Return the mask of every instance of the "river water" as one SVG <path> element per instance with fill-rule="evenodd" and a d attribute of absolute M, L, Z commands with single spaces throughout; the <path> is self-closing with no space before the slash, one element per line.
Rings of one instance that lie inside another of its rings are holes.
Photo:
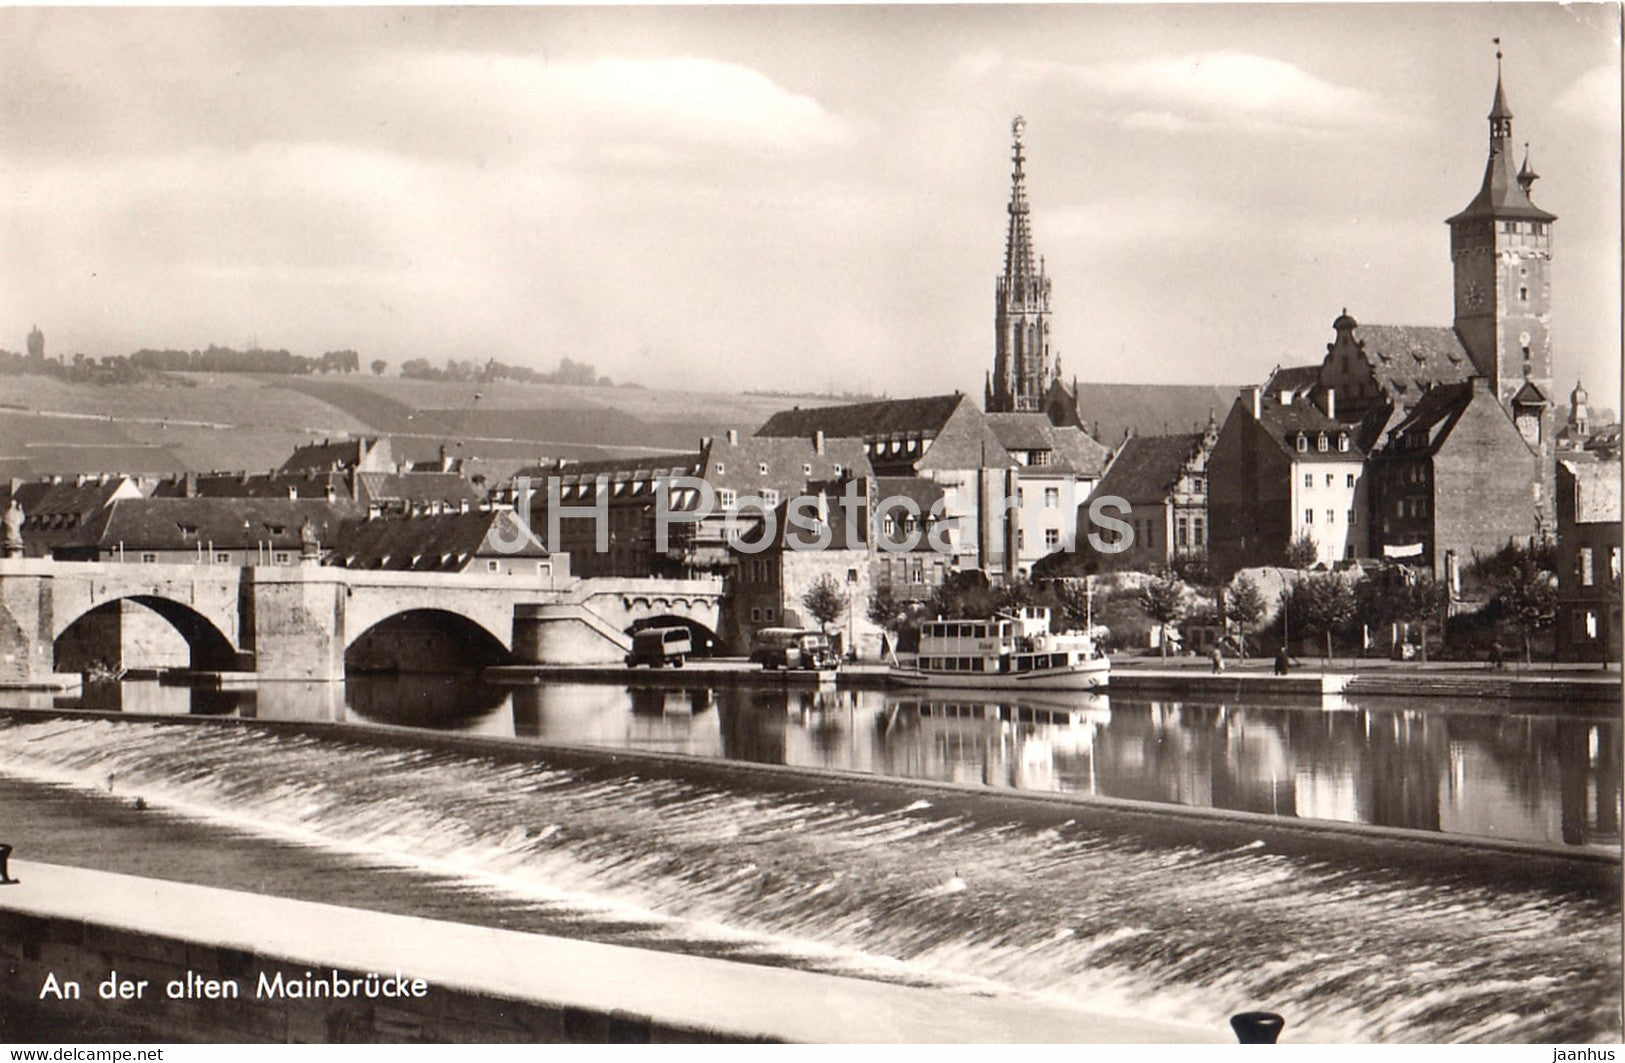
<path fill-rule="evenodd" d="M 1270 707 L 1098 699 L 1053 703 L 824 690 L 553 685 L 507 689 L 438 681 L 381 681 L 212 693 L 129 683 L 101 708 L 355 722 L 358 728 L 313 735 L 270 726 L 177 727 L 150 720 L 0 717 L 0 775 L 93 795 L 114 784 L 170 814 L 437 875 L 506 902 L 504 925 L 983 993 L 1013 994 L 1221 1027 L 1231 1012 L 1262 1006 L 1288 1014 L 1297 1040 L 1572 1041 L 1619 1038 L 1620 918 L 1618 865 L 1511 853 L 1493 859 L 1379 859 L 1351 844 L 1290 851 L 1259 841 L 1157 841 L 1104 829 L 1087 815 L 1033 821 L 969 799 L 847 800 L 838 786 L 799 790 L 726 779 L 572 767 L 548 759 L 548 744 L 611 746 L 972 783 L 998 790 L 1051 790 L 1391 826 L 1618 853 L 1620 785 L 1618 721 L 1543 713 L 1513 716 L 1461 706 Z M 504 756 L 369 731 L 380 723 L 535 740 Z"/>

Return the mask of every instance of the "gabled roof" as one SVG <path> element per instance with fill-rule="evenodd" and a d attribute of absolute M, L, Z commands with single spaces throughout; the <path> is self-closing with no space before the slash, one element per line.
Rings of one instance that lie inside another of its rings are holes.
<path fill-rule="evenodd" d="M 1044 470 L 1087 477 L 1099 476 L 1109 456 L 1109 450 L 1080 428 L 1073 426 L 1056 426 L 1044 413 L 1008 412 L 1004 413 L 988 413 L 984 416 L 996 439 L 1007 452 L 1046 452 L 1049 464 L 1043 466 Z"/>
<path fill-rule="evenodd" d="M 797 408 L 776 413 L 755 432 L 758 437 L 812 436 L 821 430 L 827 437 L 848 437 L 864 439 L 913 433 L 936 434 L 967 400 L 967 396 L 956 393 L 948 395 L 878 401 L 840 406 Z"/>
<path fill-rule="evenodd" d="M 1290 390 L 1296 393 L 1307 392 L 1318 385 L 1322 368 L 1320 363 L 1275 369 L 1265 387 L 1265 394 L 1278 394 L 1284 390 Z"/>
<path fill-rule="evenodd" d="M 1263 398 L 1259 426 L 1295 462 L 1343 461 L 1360 460 L 1364 453 L 1356 426 L 1332 419 L 1306 397 L 1297 396 L 1289 406 Z M 1341 434 L 1349 438 L 1349 450 L 1338 450 L 1337 440 Z M 1298 450 L 1296 441 L 1300 434 L 1308 439 L 1307 450 Z M 1317 442 L 1323 433 L 1328 439 L 1328 450 L 1320 451 Z"/>
<path fill-rule="evenodd" d="M 1559 463 L 1574 477 L 1574 522 L 1579 523 L 1619 523 L 1621 519 L 1621 466 L 1616 461 L 1587 459 L 1560 459 Z"/>
<path fill-rule="evenodd" d="M 476 558 L 519 557 L 546 557 L 548 552 L 539 541 L 509 509 L 494 509 L 465 512 L 347 519 L 340 525 L 328 559 L 331 564 L 347 568 L 425 571 L 460 571 Z M 504 541 L 524 544 L 514 549 L 498 549 L 492 545 L 492 531 Z"/>
<path fill-rule="evenodd" d="M 1432 454 L 1447 437 L 1472 400 L 1474 390 L 1470 381 L 1436 387 L 1421 397 L 1389 431 L 1387 449 Z M 1427 442 L 1425 447 L 1406 447 L 1401 440 L 1406 437 L 1419 438 L 1425 436 Z"/>
<path fill-rule="evenodd" d="M 1545 406 L 1550 404 L 1545 395 L 1532 380 L 1526 379 L 1519 389 L 1510 400 L 1512 405 L 1535 406 Z"/>
<path fill-rule="evenodd" d="M 1044 414 L 1030 412 L 989 412 L 984 415 L 1000 443 L 1009 450 L 1052 450 L 1052 441 L 1048 429 L 1053 426 Z"/>
<path fill-rule="evenodd" d="M 143 550 L 172 551 L 253 549 L 265 543 L 276 549 L 298 549 L 301 542 L 301 528 L 307 519 L 315 526 L 319 543 L 330 543 L 338 523 L 349 508 L 314 500 L 218 498 L 141 498 L 117 500 L 88 521 L 74 540 L 75 544 L 109 550 L 123 548 L 127 553 Z"/>
<path fill-rule="evenodd" d="M 299 446 L 279 468 L 279 472 L 329 471 L 351 469 L 361 463 L 381 442 L 380 437 L 358 437 L 324 441 Z"/>
<path fill-rule="evenodd" d="M 110 477 L 64 480 L 59 482 L 31 481 L 7 486 L 5 495 L 0 498 L 0 509 L 7 509 L 14 500 L 23 511 L 29 526 L 50 518 L 76 516 L 81 518 L 109 504 L 116 495 L 134 493 L 133 482 L 124 477 Z"/>
<path fill-rule="evenodd" d="M 1379 387 L 1397 400 L 1407 404 L 1414 401 L 1431 386 L 1464 381 L 1475 372 L 1472 361 L 1453 328 L 1432 326 L 1362 325 L 1354 328 L 1353 335 Z"/>
<path fill-rule="evenodd" d="M 1081 428 L 1066 426 L 1057 426 L 1052 431 L 1055 447 L 1052 466 L 1082 477 L 1095 478 L 1101 476 L 1111 456 L 1110 450 Z"/>
<path fill-rule="evenodd" d="M 1131 437 L 1126 441 L 1095 490 L 1095 497 L 1115 496 L 1133 504 L 1158 503 L 1167 499 L 1182 476 L 1185 466 L 1202 443 L 1203 433 Z"/>

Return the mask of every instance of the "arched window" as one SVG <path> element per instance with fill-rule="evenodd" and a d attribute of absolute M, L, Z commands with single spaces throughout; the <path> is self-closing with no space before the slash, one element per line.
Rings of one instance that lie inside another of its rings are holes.
<path fill-rule="evenodd" d="M 1307 437 L 1301 433 L 1297 436 L 1296 445 L 1297 452 L 1307 452 L 1308 446 Z"/>
<path fill-rule="evenodd" d="M 1349 437 L 1344 433 L 1340 433 L 1338 437 L 1338 452 L 1347 452 L 1349 449 Z"/>

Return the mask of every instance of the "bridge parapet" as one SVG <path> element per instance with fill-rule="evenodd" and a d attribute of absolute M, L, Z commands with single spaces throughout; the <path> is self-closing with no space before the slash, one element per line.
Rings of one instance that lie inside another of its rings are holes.
<path fill-rule="evenodd" d="M 630 643 L 624 633 L 640 622 L 673 617 L 716 631 L 724 588 L 722 579 L 557 579 L 548 572 L 531 575 L 479 572 L 454 573 L 348 569 L 307 564 L 241 566 L 163 562 L 61 562 L 48 559 L 0 559 L 0 685 L 37 685 L 52 679 L 55 640 L 80 618 L 109 603 L 128 598 L 154 610 L 181 631 L 195 651 L 207 642 L 210 660 L 237 655 L 236 669 L 253 668 L 260 679 L 330 681 L 344 678 L 346 651 L 360 636 L 382 622 L 405 613 L 450 614 L 484 629 L 522 660 L 564 664 L 619 659 Z M 515 639 L 521 612 L 529 624 L 555 624 L 555 637 Z M 194 667 L 223 667 L 194 661 Z"/>

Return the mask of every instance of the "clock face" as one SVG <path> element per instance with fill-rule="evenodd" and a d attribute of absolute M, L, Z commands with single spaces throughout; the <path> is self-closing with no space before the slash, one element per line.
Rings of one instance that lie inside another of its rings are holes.
<path fill-rule="evenodd" d="M 1484 301 L 1484 288 L 1478 281 L 1472 281 L 1467 284 L 1465 291 L 1465 302 L 1468 307 L 1476 308 L 1482 305 Z"/>

